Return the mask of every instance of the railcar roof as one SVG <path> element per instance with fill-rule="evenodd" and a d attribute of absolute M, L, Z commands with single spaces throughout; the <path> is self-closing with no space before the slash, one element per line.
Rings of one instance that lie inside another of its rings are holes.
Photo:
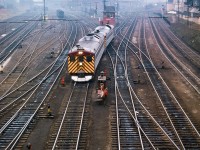
<path fill-rule="evenodd" d="M 79 40 L 79 42 L 75 45 L 79 45 L 78 46 L 74 46 L 69 52 L 69 53 L 73 53 L 79 49 L 80 49 L 80 48 L 85 50 L 86 51 L 91 53 L 95 53 L 96 49 L 99 47 L 99 43 L 103 40 L 105 34 L 106 36 L 107 32 L 108 34 L 110 30 L 114 28 L 115 27 L 111 25 L 107 25 L 105 26 L 100 26 L 96 27 L 94 31 L 85 36 Z"/>
<path fill-rule="evenodd" d="M 95 53 L 95 51 L 98 47 L 99 46 L 99 42 L 95 41 L 81 41 L 83 42 L 78 42 L 77 45 L 79 45 L 80 48 L 85 50 L 86 51 L 91 53 Z M 72 52 L 78 51 L 79 48 L 76 46 L 75 45 L 72 49 L 72 50 L 69 51 L 69 53 L 74 53 Z"/>

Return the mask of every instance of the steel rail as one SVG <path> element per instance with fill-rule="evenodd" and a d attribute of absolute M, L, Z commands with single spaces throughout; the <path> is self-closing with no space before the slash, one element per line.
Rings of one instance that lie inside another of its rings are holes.
<path fill-rule="evenodd" d="M 183 48 L 187 48 L 186 49 L 187 52 L 188 50 L 192 53 L 193 53 L 194 56 L 199 57 L 196 59 L 200 59 L 200 57 L 199 53 L 198 53 L 193 50 L 181 40 L 169 29 L 165 23 L 161 23 L 167 28 L 164 29 L 170 32 L 170 34 L 172 34 L 175 39 L 181 43 L 184 47 L 183 47 L 177 43 L 176 43 L 178 47 L 179 47 L 185 52 Z M 170 35 L 171 39 L 172 39 L 172 38 Z M 162 25 L 161 27 L 163 27 Z"/>
<path fill-rule="evenodd" d="M 30 82 L 39 77 L 39 75 L 45 71 L 54 64 L 56 60 L 54 60 L 51 64 L 44 69 L 39 73 L 33 77 L 29 80 L 25 82 L 25 83 L 21 85 L 17 88 L 12 91 L 6 95 L 0 98 L 0 101 L 7 97 L 9 95 L 17 90 L 20 90 L 18 89 L 24 86 L 24 85 Z M 70 37 L 72 35 L 72 31 L 71 30 Z M 68 42 L 69 41 L 65 42 L 68 43 Z M 60 39 L 60 38 L 59 37 L 59 39 Z M 63 47 L 63 49 L 64 49 L 64 48 Z"/>
<path fill-rule="evenodd" d="M 10 44 L 3 50 L 0 52 L 0 56 L 1 56 L 0 60 L 0 64 L 4 63 L 2 62 L 4 61 L 10 56 L 21 41 L 35 28 L 36 24 L 37 23 L 33 23 L 31 27 L 23 32 L 23 36 L 20 35 L 19 37 Z M 5 52 L 8 51 L 10 52 Z"/>
<path fill-rule="evenodd" d="M 145 57 L 149 59 L 149 60 L 153 65 L 155 68 L 156 68 L 153 63 L 148 57 L 148 56 L 141 51 L 136 45 L 135 47 L 134 43 L 133 43 L 130 41 L 128 42 L 132 45 L 134 45 L 135 48 L 137 48 Z M 183 109 L 176 98 L 175 97 L 174 95 L 170 89 L 171 92 L 169 93 L 172 93 L 174 99 L 175 98 L 176 102 L 182 110 L 183 110 Z M 159 76 L 161 76 L 158 70 L 156 69 Z M 190 122 L 192 121 L 189 121 L 190 120 L 188 116 L 187 116 L 185 112 L 185 116 L 186 115 L 189 120 L 187 120 Z M 200 135 L 197 130 L 196 128 L 195 128 L 198 135 L 200 136 Z M 161 78 L 163 81 L 165 80 Z M 168 85 L 166 83 L 164 82 L 166 85 Z M 130 46 L 129 48 L 131 49 Z M 128 40 L 128 39 L 127 38 L 127 40 Z M 135 52 L 135 54 L 136 54 L 136 53 Z M 168 87 L 169 86 L 167 86 L 167 87 Z"/>
<path fill-rule="evenodd" d="M 12 38 L 14 34 L 15 34 L 24 29 L 24 28 L 28 22 L 28 21 L 23 23 L 26 23 L 20 26 L 16 29 L 8 34 L 4 37 L 0 39 L 0 45 L 1 45 L 10 38 Z M 36 16 L 32 17 L 35 18 L 39 18 Z M 6 21 L 5 23 L 7 23 Z M 19 18 L 18 17 L 18 19 L 19 19 Z"/>
<path fill-rule="evenodd" d="M 177 137 L 183 149 L 185 149 L 185 148 L 181 139 L 177 131 L 177 130 L 174 125 L 172 119 L 171 119 L 169 114 L 166 110 L 164 104 L 162 103 L 162 99 L 157 90 L 154 83 L 153 82 L 153 81 L 152 77 L 150 77 L 149 73 L 150 75 L 149 70 L 148 72 L 144 63 L 145 59 L 146 58 L 142 58 L 141 56 L 143 62 L 143 64 L 142 62 L 145 72 L 146 72 L 150 82 L 151 82 L 152 86 L 153 86 L 154 90 L 155 91 L 157 96 L 161 103 L 164 111 L 165 111 L 165 113 L 167 116 L 170 122 Z M 145 50 L 142 51 L 146 51 L 143 53 L 147 52 L 146 56 L 150 56 L 149 54 L 149 50 L 148 49 L 146 40 L 145 35 L 146 31 L 144 25 L 141 27 L 141 29 L 143 32 L 142 39 L 145 45 Z M 155 70 L 156 72 L 156 67 L 154 65 L 152 61 L 150 58 L 149 61 L 150 59 L 149 63 L 147 62 L 149 64 L 151 64 Z M 147 57 L 149 58 L 151 57 Z"/>
<path fill-rule="evenodd" d="M 183 66 L 182 68 L 190 74 L 197 82 L 198 83 L 200 83 L 200 78 L 196 76 L 192 71 L 191 73 L 191 70 L 184 65 L 181 61 L 172 54 L 163 40 L 160 35 L 155 26 L 155 24 L 153 24 L 154 28 L 156 31 L 156 33 L 165 47 L 170 53 L 173 57 L 177 61 Z M 193 88 L 198 94 L 200 94 L 200 90 L 192 83 L 191 82 L 184 74 L 184 73 L 181 72 L 180 69 L 177 68 L 175 64 L 171 61 L 170 60 L 163 51 L 161 47 L 159 46 L 159 47 L 161 51 L 169 62 L 171 63 L 174 68 L 176 68 L 176 69 L 181 75 Z M 156 40 L 155 34 L 154 32 L 153 35 Z M 156 41 L 158 45 L 159 45 L 157 39 Z"/>
<path fill-rule="evenodd" d="M 131 90 L 134 94 L 134 95 L 139 102 L 143 108 L 151 118 L 161 130 L 167 137 L 174 146 L 178 149 L 179 149 L 178 147 L 173 141 L 170 137 L 165 131 L 159 124 L 155 119 L 146 108 L 141 102 L 131 86 L 129 85 L 131 85 L 129 80 L 127 75 L 126 77 L 127 81 L 127 85 Z M 138 126 L 142 132 L 148 140 L 149 142 L 152 146 L 153 147 L 155 148 L 152 143 L 150 139 L 148 137 L 145 132 L 141 127 L 139 123 L 140 122 L 136 120 L 138 119 L 135 119 L 133 114 L 131 112 L 128 107 L 125 103 L 124 100 L 123 102 L 129 113 L 132 118 Z M 141 61 L 139 57 L 137 55 L 138 59 L 139 60 Z M 118 56 L 119 58 L 120 60 L 120 56 Z M 123 99 L 121 95 L 122 101 Z M 125 66 L 124 67 L 125 69 Z M 120 91 L 119 92 L 120 94 Z"/>
<path fill-rule="evenodd" d="M 72 90 L 68 99 L 67 106 L 66 105 L 65 110 L 63 116 L 61 120 L 61 122 L 59 126 L 59 128 L 57 132 L 56 137 L 54 140 L 53 147 L 52 145 L 52 150 L 56 149 L 57 147 L 57 143 L 59 143 L 59 137 L 61 133 L 64 123 L 65 125 L 65 120 L 67 116 L 67 113 L 70 108 L 70 105 L 73 100 L 72 100 L 75 88 L 77 85 L 77 83 L 75 82 Z M 79 143 L 81 132 L 83 121 L 85 110 L 85 108 L 86 104 L 89 85 L 89 83 L 87 84 L 86 93 L 84 97 L 84 100 L 82 109 L 82 113 L 79 115 L 82 116 L 78 119 L 80 119 L 80 122 L 77 136 L 76 145 L 74 142 L 75 146 L 75 149 L 78 149 Z M 75 39 L 72 43 L 74 44 L 75 43 Z M 77 29 L 76 31 L 76 36 L 77 34 Z M 72 105 L 71 107 L 73 107 Z M 83 31 L 83 28 L 82 29 Z M 63 139 L 62 140 L 63 142 Z"/>
<path fill-rule="evenodd" d="M 26 59 L 28 59 L 27 62 L 26 61 L 24 65 L 26 65 L 21 67 L 23 67 L 21 72 L 20 73 L 16 79 L 15 77 L 15 80 L 9 88 L 7 89 L 6 90 L 2 95 L 1 93 L 0 100 L 2 96 L 3 98 L 5 94 L 6 95 L 18 80 L 22 74 L 28 66 L 28 65 L 30 62 L 31 57 L 35 50 L 35 49 L 31 52 L 32 53 L 27 56 L 28 57 L 23 58 L 25 54 L 26 54 L 28 49 L 30 45 L 29 45 L 22 55 L 16 63 L 16 64 L 13 68 L 5 77 L 0 83 L 0 85 L 1 87 L 3 83 L 5 83 L 8 78 L 11 78 L 11 74 L 14 73 L 14 72 L 18 66 L 19 69 L 19 65 L 23 63 L 22 62 Z M 38 43 L 40 39 L 42 35 L 39 37 L 39 40 L 36 42 Z M 34 39 L 32 39 L 31 43 L 32 43 Z M 36 38 L 36 37 L 37 36 L 33 37 Z"/>
<path fill-rule="evenodd" d="M 0 98 L 0 102 L 1 101 L 13 93 L 16 92 L 21 88 L 22 88 L 31 82 L 31 84 L 34 80 L 38 80 L 38 81 L 34 81 L 36 82 L 35 84 L 37 84 L 31 87 L 33 88 L 29 89 L 24 88 L 27 90 L 23 91 L 23 92 L 20 97 L 19 95 L 18 98 L 14 100 L 10 103 L 8 104 L 0 110 L 0 112 L 1 112 L 7 108 L 15 102 L 21 98 L 29 92 L 33 90 L 32 89 L 36 88 L 34 87 L 36 86 L 40 83 L 37 82 L 40 82 L 39 80 L 41 80 L 37 77 L 40 77 L 41 74 L 48 70 L 48 68 L 50 68 L 55 62 L 54 60 L 53 62 L 39 73 L 33 77 L 29 80 L 24 83 L 12 91 L 11 91 L 5 95 Z M 60 37 L 59 39 L 61 40 Z"/>
<path fill-rule="evenodd" d="M 7 147 L 6 150 L 9 149 L 9 150 L 14 148 L 16 144 L 20 138 L 21 136 L 27 128 L 33 118 L 36 114 L 43 103 L 45 99 L 49 94 L 54 85 L 61 73 L 63 68 L 64 68 L 66 62 L 65 62 L 62 64 L 48 76 L 47 76 L 45 80 L 44 78 L 44 81 L 49 77 L 55 73 L 59 68 L 61 68 L 58 74 L 53 83 L 50 87 L 48 91 L 43 99 L 34 112 L 30 117 L 29 119 L 21 129 L 15 137 L 10 143 Z M 42 80 L 39 85 L 36 88 L 33 93 L 36 92 L 37 88 L 39 88 L 39 87 L 43 82 Z M 19 109 L 21 110 L 23 106 Z"/>
<path fill-rule="evenodd" d="M 182 108 L 178 101 L 176 99 L 176 102 L 179 106 L 182 111 L 183 111 L 184 115 L 186 115 L 186 117 L 189 123 L 190 123 L 192 127 L 195 131 L 197 134 L 198 136 L 199 134 L 197 130 L 194 125 L 193 125 L 191 121 Z M 136 47 L 139 51 L 141 51 L 141 53 L 143 53 L 143 55 L 145 55 L 141 50 L 136 46 L 130 41 L 129 42 L 132 46 L 133 44 L 135 48 Z M 157 72 L 158 74 L 163 81 L 164 81 L 161 77 L 161 76 L 157 70 Z M 148 58 L 148 56 L 145 56 L 146 57 Z M 150 62 L 152 61 L 150 60 L 149 60 Z M 134 53 L 137 55 L 135 52 Z M 128 39 L 127 38 L 127 40 L 128 40 Z M 131 49 L 131 48 L 130 47 L 130 49 Z M 154 67 L 155 67 L 155 66 L 154 65 Z M 165 84 L 166 84 L 166 83 L 165 82 Z M 171 93 L 171 92 L 170 91 L 170 93 Z M 188 119 L 189 119 L 190 120 L 188 120 Z"/>
<path fill-rule="evenodd" d="M 159 22 L 158 25 L 162 24 L 164 26 L 161 26 L 157 27 L 159 26 L 156 27 L 159 32 L 160 30 L 160 35 L 164 35 L 162 37 L 163 41 L 167 41 L 166 45 L 168 45 L 168 43 L 172 43 L 170 44 L 174 47 L 172 48 L 177 51 L 177 53 L 172 51 L 170 51 L 171 54 L 172 52 L 175 57 L 178 53 L 180 56 L 184 56 L 185 59 L 190 62 L 192 66 L 197 67 L 197 68 L 200 67 L 200 55 L 194 51 L 191 50 L 193 49 L 189 49 L 185 44 L 181 44 L 183 43 L 180 39 L 178 40 L 176 36 L 175 38 L 173 34 L 171 34 L 172 31 L 164 25 L 161 23 L 163 22 Z"/>
<path fill-rule="evenodd" d="M 81 133 L 83 122 L 85 110 L 87 98 L 88 94 L 89 84 L 87 84 L 87 92 L 84 100 L 84 104 L 81 117 L 81 123 L 80 124 L 78 136 L 76 146 L 76 150 L 78 150 L 79 143 L 80 139 Z"/>
<path fill-rule="evenodd" d="M 65 119 L 67 118 L 67 112 L 69 111 L 70 107 L 70 103 L 73 102 L 73 95 L 75 94 L 74 91 L 77 85 L 76 82 L 75 82 L 72 90 L 69 97 L 67 105 L 65 109 L 65 111 L 62 118 L 57 135 L 54 141 L 54 143 L 52 149 L 53 150 L 57 148 L 57 144 L 59 141 L 58 142 L 59 138 L 59 137 L 63 127 Z M 79 133 L 81 133 L 83 118 L 84 118 L 85 108 L 87 99 L 89 84 L 89 82 L 84 90 L 85 91 L 86 91 L 84 98 L 83 104 L 82 111 L 80 115 L 82 117 L 78 118 L 80 119 L 79 129 L 78 130 L 77 139 L 75 143 L 75 149 L 77 150 L 78 148 L 80 136 L 81 134 Z M 62 142 L 64 142 L 63 140 L 62 138 Z M 75 116 L 74 116 L 75 118 L 77 117 Z M 73 105 L 72 107 L 74 107 Z"/>
<path fill-rule="evenodd" d="M 50 73 L 51 70 L 50 69 L 49 73 L 52 74 L 58 69 L 62 66 L 63 69 L 65 63 L 66 63 L 66 60 L 64 56 L 66 55 L 63 55 L 61 52 L 58 58 L 57 57 L 57 62 L 60 63 L 59 61 L 60 61 L 59 58 L 60 57 L 64 57 L 61 59 L 65 59 L 65 60 L 63 63 L 62 61 L 60 66 L 57 66 L 55 62 L 55 66 L 56 67 L 58 68 L 55 68 L 56 69 L 52 72 Z M 36 112 L 37 112 L 39 108 L 42 104 L 45 99 L 44 97 L 43 101 L 42 101 L 39 105 L 34 114 L 36 114 Z M 15 139 L 18 138 L 19 139 L 17 135 L 10 144 L 11 146 L 14 141 L 16 143 Z M 21 135 L 21 134 L 19 133 L 24 132 L 25 128 L 23 128 L 22 127 L 21 132 L 17 133 Z M 62 69 L 61 69 L 56 79 L 57 79 L 60 74 L 62 70 Z M 61 50 L 65 53 L 67 53 L 63 50 L 65 49 Z M 57 80 L 54 80 L 54 84 L 56 81 Z M 31 118 L 30 120 L 29 118 L 29 124 L 30 122 Z M 45 97 L 47 96 L 48 92 L 46 95 Z M 51 89 L 53 86 L 52 84 Z M 47 91 L 49 92 L 51 90 Z M 28 101 L 29 100 L 25 101 L 28 102 Z M 23 107 L 22 105 L 21 109 Z M 52 68 L 53 70 L 53 65 Z M 46 77 L 48 76 L 47 74 Z M 42 80 L 41 83 L 42 85 Z M 39 88 L 39 85 L 38 86 Z"/>
<path fill-rule="evenodd" d="M 142 128 L 139 123 L 138 118 L 137 120 L 137 115 L 135 113 L 135 109 L 134 112 L 134 116 L 131 111 L 125 102 L 125 100 L 124 100 L 119 88 L 119 85 L 117 81 L 117 75 L 115 75 L 116 87 L 121 99 L 130 115 L 136 124 L 139 129 L 141 130 L 145 137 L 146 137 L 153 148 L 156 149 L 153 145 L 151 141 L 148 137 L 147 135 Z M 128 85 L 127 83 L 128 88 L 129 86 L 130 93 L 131 93 L 130 87 L 131 89 L 130 83 L 127 77 L 126 77 Z M 125 64 L 123 62 L 121 59 L 122 58 L 118 55 L 119 58 L 124 68 L 126 68 Z M 110 53 L 108 51 L 108 53 L 110 57 L 112 63 L 113 61 Z M 142 149 L 144 149 L 143 145 L 141 142 L 142 146 Z M 133 101 L 132 96 L 131 96 L 131 100 Z M 139 135 L 140 137 L 141 139 L 141 135 Z M 130 96 L 131 95 L 133 94 L 130 94 Z M 127 76 L 126 74 L 125 76 Z M 117 95 L 116 93 L 115 95 Z M 118 109 L 118 106 L 117 107 Z M 141 141 L 142 143 L 142 140 Z"/>
<path fill-rule="evenodd" d="M 51 72 L 53 73 L 50 72 L 56 63 L 57 62 L 58 62 L 60 56 L 62 56 L 62 52 L 57 59 L 51 64 L 48 66 L 51 67 L 48 72 L 45 76 L 46 77 L 42 77 L 44 78 L 39 82 L 39 84 L 34 85 L 38 87 L 40 87 L 38 86 L 46 80 L 46 79 L 50 77 L 50 75 L 52 75 L 55 71 L 56 70 L 60 68 L 63 64 L 62 62 L 61 65 L 59 65 L 56 69 Z M 6 126 L 2 127 L 0 130 L 0 135 L 6 127 Z M 29 99 L 26 100 L 26 102 L 22 105 L 21 109 L 26 103 L 27 102 L 28 102 Z M 21 110 L 19 109 L 17 112 L 18 112 Z M 34 78 L 36 78 L 35 76 Z"/>
<path fill-rule="evenodd" d="M 182 107 L 174 95 L 170 89 L 167 85 L 163 78 L 160 79 L 162 80 L 164 84 L 167 88 L 171 94 L 178 105 L 179 107 L 182 111 L 189 122 L 199 137 L 200 137 L 200 134 L 191 121 L 184 110 L 183 109 Z M 159 76 L 160 78 L 161 76 L 157 69 L 156 69 Z M 160 46 L 159 47 L 161 50 Z"/>
<path fill-rule="evenodd" d="M 66 129 L 62 129 L 60 125 L 65 123 L 63 119 L 64 118 L 63 115 L 61 119 L 58 119 L 61 120 L 61 123 L 60 122 L 60 121 L 59 121 L 58 125 L 59 129 L 58 130 L 56 126 L 54 129 L 56 133 L 55 136 L 56 136 L 55 139 L 53 135 L 53 137 L 51 137 L 50 141 L 53 141 L 52 145 L 50 144 L 51 142 L 48 144 L 48 149 L 52 149 L 57 148 L 59 142 L 59 138 L 60 134 L 61 134 L 66 131 L 64 130 Z M 69 133 L 72 132 L 77 133 L 76 137 L 74 136 L 70 136 L 68 137 L 65 133 L 66 140 L 68 140 L 68 138 L 75 139 L 77 139 L 75 144 L 75 140 L 71 140 L 73 141 L 73 144 L 68 142 L 67 142 L 68 144 L 66 145 L 71 146 L 73 145 L 75 147 L 72 149 L 78 149 L 79 145 L 79 142 L 82 128 L 84 124 L 83 123 L 83 119 L 80 121 L 80 125 L 79 122 L 78 124 L 79 126 L 78 128 L 78 125 L 76 129 L 79 129 L 75 131 L 72 131 L 70 128 L 70 132 L 67 133 L 71 134 Z M 83 118 L 85 112 L 85 103 L 84 105 L 84 109 L 81 110 L 82 114 L 79 113 L 79 116 L 82 116 L 75 120 L 77 123 L 80 119 L 79 118 Z M 82 29 L 81 32 L 82 33 L 84 32 L 84 29 L 82 25 L 76 23 L 75 28 L 76 26 L 76 33 L 74 35 L 78 36 L 77 35 L 77 26 L 78 24 L 81 28 Z M 72 44 L 69 44 L 69 48 L 71 48 L 71 45 L 74 45 L 75 41 L 75 37 L 72 43 L 71 41 Z M 68 124 L 67 126 L 71 128 L 73 128 L 75 127 L 70 126 L 70 125 L 72 121 L 69 122 L 66 124 Z M 71 107 L 69 106 L 64 106 L 65 108 L 64 112 L 65 111 L 66 111 L 66 107 L 69 107 L 68 109 L 70 109 L 69 111 L 72 112 L 70 111 L 72 106 Z M 70 97 L 66 103 L 67 103 L 68 105 Z M 71 101 L 70 104 L 73 105 L 72 99 Z M 66 114 L 67 117 L 70 117 L 70 114 L 69 116 Z M 73 118 L 72 120 L 74 119 L 74 115 Z M 74 26 L 75 25 L 71 26 L 74 27 Z M 68 112 L 68 111 L 66 112 L 67 114 Z M 79 111 L 77 112 L 76 110 L 77 114 Z M 83 32 L 82 31 L 83 29 Z M 55 144 L 56 143 L 58 144 Z"/>
<path fill-rule="evenodd" d="M 45 44 L 42 50 L 39 53 L 38 52 L 36 56 L 33 55 L 36 51 L 37 50 L 36 47 L 41 39 L 41 38 L 43 34 L 39 37 L 37 42 L 36 43 L 35 47 L 31 52 L 29 55 L 24 58 L 23 59 L 23 54 L 22 56 L 18 61 L 14 67 L 8 74 L 0 84 L 1 85 L 2 85 L 4 81 L 5 83 L 8 78 L 12 78 L 12 74 L 15 74 L 15 70 L 20 67 L 23 67 L 19 70 L 21 70 L 19 74 L 19 72 L 17 72 L 18 77 L 14 79 L 16 80 L 14 81 L 13 82 L 11 86 L 10 84 L 10 87 L 0 96 L 2 97 L 8 93 L 17 82 L 28 67 L 34 60 L 36 57 L 40 55 L 43 51 L 47 50 L 48 47 L 53 44 L 57 41 L 60 40 L 64 33 L 62 33 L 62 34 L 55 37 L 51 40 L 50 40 L 48 44 Z M 27 50 L 23 53 L 27 53 L 25 52 L 27 51 L 29 47 L 27 47 Z M 23 62 L 27 59 L 28 59 L 27 62 Z M 60 33 L 62 30 L 61 28 Z M 23 64 L 24 63 L 26 64 Z"/>
<path fill-rule="evenodd" d="M 127 30 L 122 38 L 122 40 L 119 46 L 120 48 L 121 43 L 124 43 L 122 42 L 126 35 L 127 36 L 128 36 L 129 39 L 131 36 L 131 34 L 133 31 L 135 29 L 138 18 L 134 19 L 131 23 L 131 24 L 127 29 Z M 125 62 L 124 64 L 122 60 L 120 56 L 119 58 L 120 60 L 123 64 L 123 65 L 125 72 L 125 76 L 128 76 L 127 67 L 128 69 L 127 58 L 127 52 L 128 42 L 124 44 L 127 46 L 125 46 L 125 50 L 124 55 L 125 53 Z M 130 90 L 130 86 L 128 86 L 131 99 L 132 106 L 134 111 L 135 122 L 138 122 L 138 120 L 135 106 L 132 95 Z M 138 126 L 138 131 L 140 139 L 141 148 L 144 149 L 144 147 L 142 137 L 140 132 L 140 128 Z M 147 138 L 150 144 L 151 144 L 154 149 L 155 149 L 151 141 Z M 122 97 L 121 92 L 120 95 L 123 101 L 124 104 L 125 102 Z M 146 134 L 144 135 L 147 137 Z M 119 91 L 119 86 L 118 89 Z M 129 37 L 128 35 L 129 33 Z"/>
<path fill-rule="evenodd" d="M 115 91 L 119 90 L 118 91 L 123 102 L 124 103 L 126 102 L 124 101 L 119 89 L 118 85 L 117 76 L 118 76 L 117 73 L 116 69 L 118 60 L 118 56 L 122 64 L 124 69 L 126 70 L 127 67 L 124 64 L 120 56 L 119 57 L 119 52 L 120 46 L 123 42 L 122 41 L 119 45 L 117 50 L 115 50 L 116 55 L 115 59 L 115 63 L 113 69 L 114 67 L 115 84 L 116 82 L 115 87 Z M 134 112 L 134 116 L 131 117 L 133 117 L 137 127 L 138 132 L 140 139 L 141 148 L 144 149 L 142 140 L 141 136 L 140 129 L 137 124 L 138 121 L 137 118 L 133 102 L 132 96 L 129 90 L 132 105 Z M 116 114 L 118 114 L 118 110 L 119 108 L 118 104 L 118 100 L 116 95 L 116 110 L 117 111 Z M 127 34 L 128 30 L 127 28 L 127 31 L 125 31 L 125 35 Z M 119 135 L 118 139 L 120 139 L 120 134 L 118 130 Z M 111 58 L 110 58 L 112 61 L 113 62 L 112 58 L 110 54 L 109 55 Z M 131 24 L 136 21 L 134 19 L 133 22 Z M 120 141 L 118 141 L 118 145 L 119 143 L 120 145 Z M 122 147 L 119 145 L 118 148 Z M 124 37 L 123 35 L 122 40 Z M 117 117 L 118 119 L 120 118 L 118 117 Z M 127 27 L 129 28 L 131 27 Z M 117 96 L 117 94 L 117 92 L 116 93 Z M 132 116 L 132 113 L 131 114 Z M 145 136 L 145 133 L 144 134 Z"/>
<path fill-rule="evenodd" d="M 141 59 L 137 56 L 137 54 L 135 53 L 139 60 Z M 146 56 L 146 57 L 148 57 Z M 163 130 L 163 131 L 165 131 Z M 165 133 L 167 135 L 167 134 Z M 168 136 L 169 137 L 169 136 Z M 170 139 L 170 138 L 169 139 Z M 172 141 L 172 140 L 171 140 Z M 173 142 L 172 142 L 173 143 Z M 175 145 L 176 145 L 176 144 Z"/>

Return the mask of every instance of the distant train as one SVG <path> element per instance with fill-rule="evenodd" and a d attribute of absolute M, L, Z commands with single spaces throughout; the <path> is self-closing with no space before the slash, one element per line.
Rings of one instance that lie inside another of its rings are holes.
<path fill-rule="evenodd" d="M 90 81 L 93 77 L 94 75 L 101 58 L 106 48 L 112 40 L 114 37 L 114 26 L 112 25 L 105 25 L 103 26 L 99 26 L 92 32 L 80 39 L 78 43 L 69 51 L 68 56 L 68 72 L 71 76 L 71 79 L 76 82 L 83 82 Z"/>
<path fill-rule="evenodd" d="M 57 17 L 61 19 L 64 18 L 64 11 L 59 9 L 59 10 L 56 11 L 57 15 Z"/>

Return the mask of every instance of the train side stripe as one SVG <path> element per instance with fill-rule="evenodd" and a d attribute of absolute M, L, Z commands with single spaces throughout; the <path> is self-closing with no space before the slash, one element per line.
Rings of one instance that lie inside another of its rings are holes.
<path fill-rule="evenodd" d="M 94 72 L 94 68 L 95 67 L 88 65 L 84 67 L 90 71 L 90 72 Z"/>
<path fill-rule="evenodd" d="M 90 73 L 93 73 L 94 71 L 93 67 L 91 67 L 88 65 L 87 65 L 84 67 L 88 70 L 89 70 Z"/>
<path fill-rule="evenodd" d="M 86 56 L 84 56 L 83 66 L 80 66 L 79 64 L 78 57 L 76 57 L 74 62 L 70 62 L 69 56 L 68 59 L 68 72 L 71 73 L 77 73 L 79 71 L 84 71 L 86 73 L 94 73 L 95 69 L 95 64 L 94 66 L 95 60 L 94 62 L 94 57 L 93 55 L 92 60 L 91 62 L 87 62 L 86 60 Z"/>
<path fill-rule="evenodd" d="M 85 72 L 90 73 L 92 73 L 92 71 L 89 67 L 88 69 L 85 65 Z"/>
<path fill-rule="evenodd" d="M 71 63 L 68 67 L 69 73 L 74 73 L 77 67 L 77 63 Z"/>
<path fill-rule="evenodd" d="M 85 62 L 85 68 L 89 70 L 89 72 L 93 73 L 94 71 L 94 63 L 89 62 L 91 63 Z"/>
<path fill-rule="evenodd" d="M 70 73 L 75 73 L 77 69 L 77 67 L 75 65 L 73 69 L 72 67 L 69 72 Z"/>

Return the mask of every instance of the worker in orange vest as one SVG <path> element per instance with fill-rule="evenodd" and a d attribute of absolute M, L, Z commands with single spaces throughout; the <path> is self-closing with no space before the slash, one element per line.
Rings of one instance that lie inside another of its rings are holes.
<path fill-rule="evenodd" d="M 61 85 L 64 86 L 65 86 L 65 80 L 64 75 L 61 79 Z"/>

